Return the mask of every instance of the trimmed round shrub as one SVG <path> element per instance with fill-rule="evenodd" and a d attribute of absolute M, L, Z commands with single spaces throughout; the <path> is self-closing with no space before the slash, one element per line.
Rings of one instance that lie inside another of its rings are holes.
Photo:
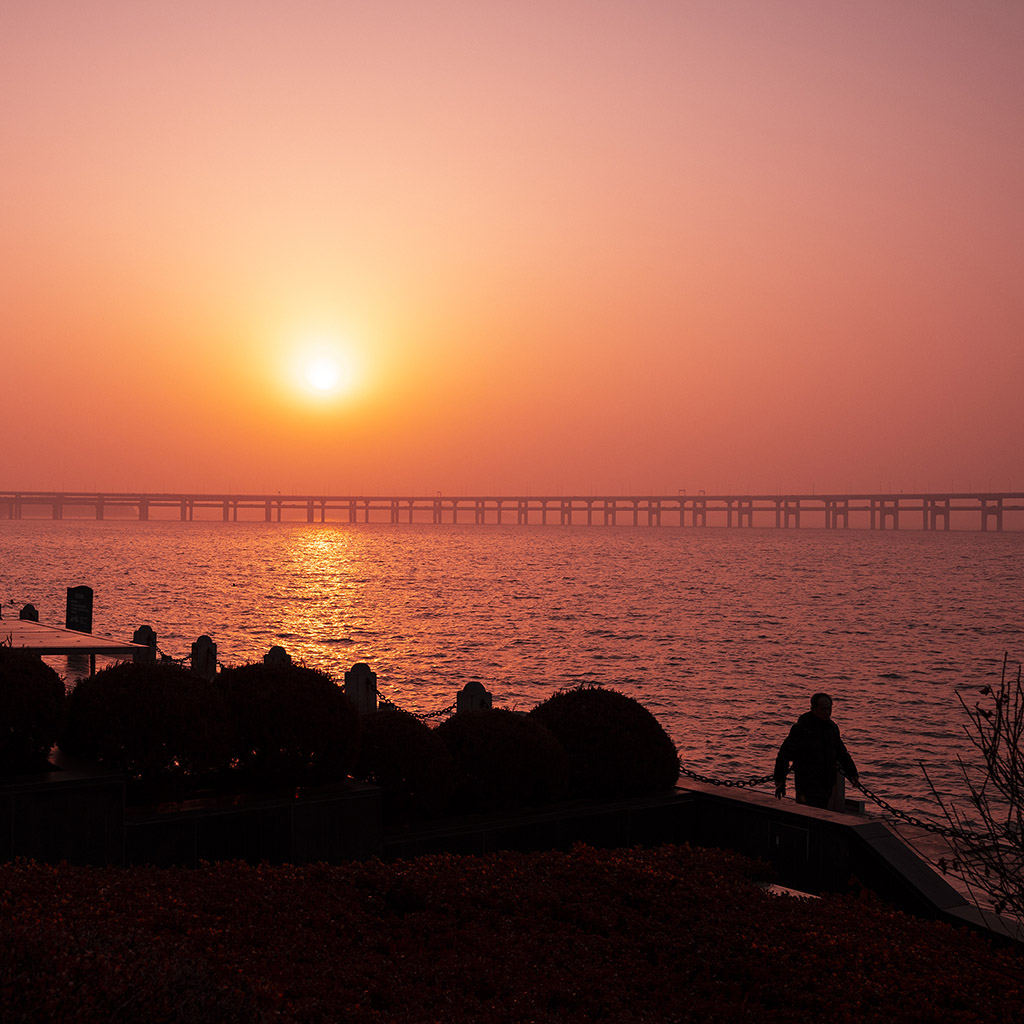
<path fill-rule="evenodd" d="M 671 739 L 654 716 L 636 700 L 617 691 L 598 686 L 583 685 L 558 692 L 529 712 L 529 717 L 550 729 L 566 751 L 569 760 L 570 790 L 573 794 L 614 797 L 656 792 L 673 787 L 678 777 L 677 751 Z"/>
<path fill-rule="evenodd" d="M 410 713 L 386 706 L 361 718 L 360 748 L 353 774 L 356 778 L 383 787 L 384 815 L 390 822 L 435 816 L 446 810 L 454 788 L 455 777 L 453 761 L 447 749 L 434 730 Z"/>
<path fill-rule="evenodd" d="M 455 714 L 438 727 L 437 734 L 452 754 L 458 773 L 458 787 L 454 803 L 462 810 L 491 810 L 544 803 L 565 796 L 568 774 L 566 754 L 554 735 L 539 721 L 506 709 L 483 709 Z"/>
<path fill-rule="evenodd" d="M 255 663 L 223 669 L 215 681 L 232 711 L 232 760 L 248 779 L 260 786 L 291 786 L 323 784 L 347 778 L 354 765 L 360 728 L 358 714 L 342 690 L 327 673 L 300 665 Z"/>
<path fill-rule="evenodd" d="M 195 676 L 181 666 L 168 662 L 121 662 L 78 681 L 68 701 L 68 721 L 59 745 L 64 751 L 124 773 L 132 799 L 173 798 L 207 784 L 228 766 L 230 747 L 226 725 L 230 717 L 222 696 L 211 683 Z"/>
<path fill-rule="evenodd" d="M 7 645 L 0 645 L 0 772 L 9 773 L 47 769 L 47 757 L 61 730 L 65 708 L 65 686 L 60 676 L 36 655 Z"/>

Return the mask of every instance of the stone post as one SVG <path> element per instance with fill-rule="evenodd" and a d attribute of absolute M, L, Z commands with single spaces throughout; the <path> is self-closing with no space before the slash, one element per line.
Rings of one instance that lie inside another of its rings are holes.
<path fill-rule="evenodd" d="M 149 648 L 148 652 L 137 652 L 133 654 L 132 662 L 152 662 L 156 661 L 157 645 L 157 636 L 154 630 L 148 625 L 141 625 L 133 634 L 132 642 Z"/>
<path fill-rule="evenodd" d="M 479 681 L 471 680 L 456 694 L 456 714 L 481 709 L 490 709 L 492 705 L 492 696 Z"/>
<path fill-rule="evenodd" d="M 377 710 L 377 675 L 364 663 L 355 663 L 350 670 L 345 672 L 344 683 L 344 691 L 347 697 L 352 701 L 360 715 L 368 714 Z"/>
<path fill-rule="evenodd" d="M 214 679 L 217 669 L 217 646 L 208 635 L 203 634 L 192 644 L 191 657 L 191 671 L 196 675 L 209 681 Z"/>
<path fill-rule="evenodd" d="M 270 649 L 264 656 L 263 660 L 265 665 L 275 667 L 287 667 L 292 665 L 292 661 L 291 657 L 282 646 L 274 645 Z"/>
<path fill-rule="evenodd" d="M 39 615 L 38 611 L 34 605 L 30 603 L 23 606 L 19 614 L 19 619 L 39 622 Z"/>

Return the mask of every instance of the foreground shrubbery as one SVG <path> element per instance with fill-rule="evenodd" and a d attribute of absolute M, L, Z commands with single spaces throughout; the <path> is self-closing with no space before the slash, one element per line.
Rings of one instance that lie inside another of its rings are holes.
<path fill-rule="evenodd" d="M 222 669 L 210 682 L 173 663 L 126 663 L 111 666 L 78 683 L 70 699 L 67 725 L 59 742 L 63 750 L 126 774 L 130 800 L 177 799 L 205 788 L 223 792 L 231 789 L 306 786 L 339 781 L 351 775 L 384 787 L 386 816 L 390 822 L 451 812 L 503 810 L 549 802 L 569 794 L 602 798 L 646 794 L 671 788 L 679 774 L 674 744 L 652 714 L 633 699 L 613 690 L 589 685 L 560 691 L 525 716 L 502 708 L 459 713 L 432 731 L 416 717 L 387 706 L 361 721 L 354 707 L 328 674 L 291 663 L 260 663 Z"/>
<path fill-rule="evenodd" d="M 560 691 L 533 709 L 528 716 L 549 729 L 563 746 L 569 758 L 570 789 L 574 794 L 619 797 L 655 792 L 670 788 L 676 783 L 679 771 L 677 753 L 671 739 L 654 716 L 636 700 L 614 690 L 592 685 L 582 685 Z"/>
<path fill-rule="evenodd" d="M 458 776 L 454 810 L 463 811 L 498 810 L 545 803 L 563 797 L 567 788 L 567 758 L 564 750 L 549 730 L 533 719 L 505 709 L 483 709 L 456 714 L 435 730 L 454 758 Z"/>
<path fill-rule="evenodd" d="M 35 654 L 0 643 L 0 774 L 37 770 L 45 765 L 46 757 L 61 730 L 65 708 L 65 686 L 59 675 Z"/>
<path fill-rule="evenodd" d="M 228 767 L 231 755 L 228 729 L 229 709 L 221 696 L 205 682 L 174 663 L 117 663 L 79 681 L 70 695 L 67 727 L 60 739 L 60 749 L 125 774 L 131 793 L 143 798 L 174 797 L 214 779 Z"/>
<path fill-rule="evenodd" d="M 222 670 L 213 683 L 195 676 L 175 663 L 118 663 L 79 681 L 70 697 L 67 724 L 59 743 L 62 750 L 125 774 L 131 800 L 175 799 L 206 786 L 219 788 L 311 785 L 346 778 L 354 764 L 359 724 L 355 709 L 327 674 L 299 666 L 254 664 Z"/>
<path fill-rule="evenodd" d="M 194 870 L 50 868 L 24 864 L 0 866 L 0 1019 L 89 1024 L 108 1021 L 371 1022 L 662 1022 L 982 1022 L 1020 1019 L 1024 966 L 1016 950 L 993 951 L 976 937 L 847 897 L 804 900 L 768 895 L 756 885 L 756 867 L 734 854 L 669 846 L 647 851 L 601 851 L 579 846 L 569 853 L 497 854 L 481 858 L 438 856 L 407 862 L 271 868 L 228 864 Z"/>
<path fill-rule="evenodd" d="M 386 705 L 361 720 L 359 753 L 353 773 L 357 779 L 381 786 L 383 791 L 383 807 L 385 819 L 393 822 L 435 816 L 447 810 L 455 782 L 455 771 L 451 755 L 435 731 L 411 714 Z"/>
<path fill-rule="evenodd" d="M 223 669 L 214 682 L 231 711 L 232 747 L 239 769 L 255 782 L 264 784 L 309 785 L 335 781 L 347 777 L 355 764 L 359 727 L 358 713 L 328 673 L 298 665 L 257 663 Z"/>

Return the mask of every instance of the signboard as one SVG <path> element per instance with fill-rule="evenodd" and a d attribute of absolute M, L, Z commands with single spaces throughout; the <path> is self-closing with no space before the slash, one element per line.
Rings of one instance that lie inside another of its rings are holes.
<path fill-rule="evenodd" d="M 80 632 L 92 633 L 93 589 L 85 585 L 67 588 L 66 621 L 66 628 Z"/>

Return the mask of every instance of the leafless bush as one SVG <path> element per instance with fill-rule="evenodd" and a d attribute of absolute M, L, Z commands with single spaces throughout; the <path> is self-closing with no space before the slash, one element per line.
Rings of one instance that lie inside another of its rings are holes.
<path fill-rule="evenodd" d="M 980 826 L 971 820 L 947 798 L 940 795 L 925 771 L 926 779 L 949 824 L 955 859 L 942 866 L 957 873 L 970 885 L 988 894 L 997 913 L 1008 912 L 1024 918 L 1024 718 L 1024 691 L 1019 663 L 1015 679 L 1005 655 L 998 691 L 987 685 L 980 690 L 981 699 L 972 707 L 958 694 L 970 723 L 964 727 L 970 741 L 981 755 L 983 772 L 971 771 L 959 756 L 957 762 Z"/>

